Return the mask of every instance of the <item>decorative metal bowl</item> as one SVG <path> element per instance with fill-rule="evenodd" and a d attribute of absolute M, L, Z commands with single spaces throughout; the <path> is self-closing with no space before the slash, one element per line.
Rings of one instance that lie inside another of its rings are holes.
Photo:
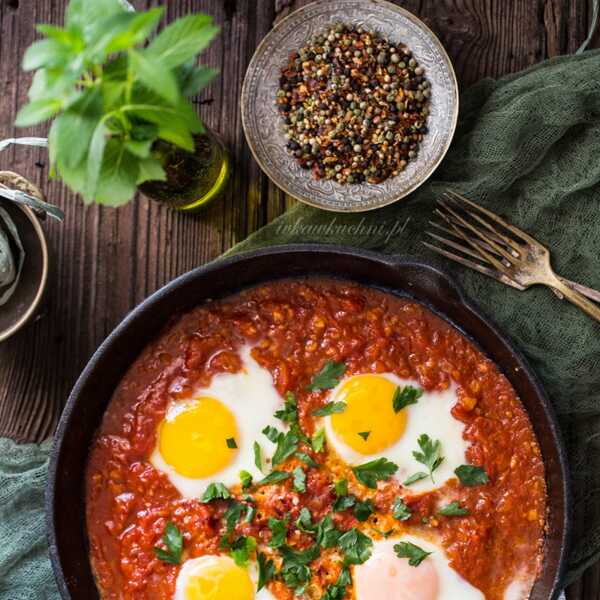
<path fill-rule="evenodd" d="M 343 212 L 358 212 L 379 208 L 401 199 L 419 186 L 431 175 L 446 153 L 454 134 L 458 113 L 458 86 L 451 62 L 439 40 L 423 22 L 407 11 L 385 0 L 329 0 L 312 3 L 292 13 L 273 28 L 258 47 L 248 67 L 242 91 L 241 104 L 242 121 L 247 141 L 256 160 L 268 176 L 289 195 L 308 204 L 324 209 Z M 309 171 L 303 170 L 287 151 L 282 118 L 275 107 L 281 69 L 286 65 L 290 54 L 298 50 L 314 35 L 321 33 L 330 26 L 340 22 L 346 24 L 360 25 L 368 30 L 377 32 L 393 43 L 404 43 L 410 48 L 420 65 L 424 67 L 431 87 L 430 113 L 427 124 L 429 132 L 424 138 L 417 158 L 409 163 L 406 169 L 397 176 L 378 184 L 363 183 L 342 185 L 331 180 L 316 180 Z"/>

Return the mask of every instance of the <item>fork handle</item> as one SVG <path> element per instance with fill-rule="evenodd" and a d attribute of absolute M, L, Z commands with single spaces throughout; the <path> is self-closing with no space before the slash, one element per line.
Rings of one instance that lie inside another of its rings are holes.
<path fill-rule="evenodd" d="M 555 275 L 548 283 L 549 286 L 557 290 L 568 300 L 577 306 L 587 314 L 600 323 L 600 307 L 595 304 L 579 292 L 572 288 L 566 283 Z"/>
<path fill-rule="evenodd" d="M 583 295 L 595 301 L 600 303 L 600 292 L 588 287 L 561 277 L 559 277 L 563 282 L 571 288 L 577 291 Z"/>

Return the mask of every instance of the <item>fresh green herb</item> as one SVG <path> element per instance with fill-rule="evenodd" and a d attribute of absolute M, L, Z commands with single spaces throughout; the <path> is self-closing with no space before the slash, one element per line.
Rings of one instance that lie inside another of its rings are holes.
<path fill-rule="evenodd" d="M 316 544 L 324 548 L 331 548 L 337 546 L 339 539 L 342 534 L 335 526 L 332 515 L 328 514 L 318 523 L 316 533 Z"/>
<path fill-rule="evenodd" d="M 346 370 L 346 364 L 333 361 L 328 361 L 317 375 L 314 376 L 311 384 L 306 387 L 310 391 L 316 391 L 333 388 L 337 386 L 341 377 L 343 376 Z"/>
<path fill-rule="evenodd" d="M 230 549 L 230 553 L 236 564 L 241 567 L 246 567 L 250 558 L 250 555 L 256 550 L 257 542 L 255 538 L 251 536 L 241 536 L 232 542 Z"/>
<path fill-rule="evenodd" d="M 371 500 L 368 499 L 364 501 L 357 501 L 354 507 L 353 512 L 358 521 L 361 522 L 365 522 L 374 511 L 374 506 Z"/>
<path fill-rule="evenodd" d="M 261 449 L 260 445 L 255 441 L 253 445 L 254 457 L 254 462 L 259 471 L 263 472 L 262 452 Z"/>
<path fill-rule="evenodd" d="M 236 442 L 234 438 L 227 438 L 226 443 L 228 448 L 233 449 L 237 449 L 238 447 Z"/>
<path fill-rule="evenodd" d="M 376 489 L 377 485 L 377 481 L 389 479 L 397 470 L 399 468 L 395 464 L 385 458 L 380 458 L 355 467 L 352 470 L 358 481 L 370 488 Z"/>
<path fill-rule="evenodd" d="M 441 453 L 441 442 L 438 440 L 433 441 L 427 434 L 422 434 L 418 439 L 418 444 L 422 452 L 414 451 L 413 454 L 414 458 L 420 463 L 424 465 L 428 468 L 430 478 L 434 483 L 433 473 L 440 465 L 444 459 Z"/>
<path fill-rule="evenodd" d="M 273 443 L 277 443 L 280 435 L 281 435 L 281 433 L 277 428 L 270 426 L 266 426 L 262 431 L 263 434 Z"/>
<path fill-rule="evenodd" d="M 36 70 L 29 93 L 29 103 L 18 112 L 16 126 L 29 126 L 55 117 L 48 138 L 52 175 L 58 173 L 67 184 L 87 200 L 118 207 L 132 198 L 139 184 L 148 180 L 165 180 L 166 174 L 154 150 L 155 142 L 163 140 L 189 151 L 194 151 L 193 135 L 203 131 L 203 126 L 188 98 L 207 85 L 217 72 L 213 69 L 195 66 L 197 56 L 209 43 L 218 31 L 211 17 L 198 13 L 184 17 L 167 26 L 160 34 L 152 36 L 164 12 L 164 8 L 155 8 L 145 12 L 129 12 L 119 0 L 88 1 L 71 0 L 67 8 L 64 28 L 39 24 L 38 31 L 47 37 L 32 44 L 24 55 L 23 68 L 28 71 Z"/>
<path fill-rule="evenodd" d="M 400 521 L 405 521 L 409 519 L 412 515 L 412 511 L 404 502 L 401 497 L 396 497 L 394 501 L 393 512 L 393 517 Z"/>
<path fill-rule="evenodd" d="M 242 489 L 247 489 L 251 487 L 252 486 L 253 478 L 251 474 L 247 471 L 246 470 L 242 470 L 239 474 L 240 480 L 242 485 Z"/>
<path fill-rule="evenodd" d="M 397 413 L 404 408 L 410 405 L 416 404 L 418 400 L 423 394 L 422 390 L 409 385 L 402 387 L 398 386 L 395 391 L 392 399 L 394 412 Z"/>
<path fill-rule="evenodd" d="M 347 479 L 342 479 L 335 482 L 335 486 L 334 487 L 336 495 L 338 498 L 342 496 L 344 496 L 348 494 L 348 483 Z"/>
<path fill-rule="evenodd" d="M 462 484 L 468 487 L 489 484 L 489 477 L 482 467 L 471 465 L 461 465 L 454 471 Z"/>
<path fill-rule="evenodd" d="M 247 510 L 245 520 L 246 523 L 250 523 L 253 521 L 257 511 L 256 507 L 254 503 L 254 498 L 250 495 L 247 494 L 241 497 L 247 504 L 245 505 Z"/>
<path fill-rule="evenodd" d="M 409 558 L 409 565 L 415 567 L 419 566 L 424 559 L 432 553 L 430 552 L 426 552 L 421 548 L 409 542 L 401 542 L 393 546 L 394 550 L 398 558 Z"/>
<path fill-rule="evenodd" d="M 296 452 L 296 457 L 307 465 L 307 466 L 315 468 L 318 467 L 318 463 L 307 454 L 303 452 Z"/>
<path fill-rule="evenodd" d="M 273 579 L 275 574 L 275 568 L 273 560 L 268 559 L 264 554 L 258 552 L 257 557 L 258 567 L 259 573 L 257 587 L 257 591 L 261 590 L 261 589 Z"/>
<path fill-rule="evenodd" d="M 234 530 L 242 515 L 246 510 L 246 505 L 235 501 L 233 501 L 224 514 L 224 518 L 226 523 L 227 529 L 226 535 L 229 536 Z"/>
<path fill-rule="evenodd" d="M 378 534 L 387 539 L 388 538 L 395 532 L 394 528 L 392 528 L 386 531 L 383 531 L 375 528 L 371 528 L 371 529 L 374 533 Z"/>
<path fill-rule="evenodd" d="M 429 476 L 427 473 L 423 472 L 417 472 L 406 479 L 403 483 L 403 485 L 408 486 L 418 481 L 425 479 Z"/>
<path fill-rule="evenodd" d="M 315 527 L 312 522 L 312 517 L 310 512 L 308 508 L 304 507 L 300 511 L 299 515 L 296 521 L 296 525 L 301 532 L 313 534 L 315 533 Z"/>
<path fill-rule="evenodd" d="M 372 550 L 373 543 L 371 539 L 356 528 L 352 528 L 341 535 L 338 542 L 345 555 L 345 564 L 362 564 L 370 557 Z"/>
<path fill-rule="evenodd" d="M 459 502 L 455 501 L 441 508 L 438 512 L 439 514 L 445 516 L 465 516 L 469 514 L 469 510 L 460 506 Z"/>
<path fill-rule="evenodd" d="M 202 502 L 207 503 L 213 500 L 218 499 L 229 499 L 231 496 L 231 494 L 227 488 L 221 483 L 211 483 L 206 489 L 201 499 Z"/>
<path fill-rule="evenodd" d="M 346 596 L 347 586 L 351 585 L 352 581 L 350 573 L 347 567 L 343 567 L 341 572 L 335 584 L 328 586 L 321 598 L 321 600 L 342 600 Z"/>
<path fill-rule="evenodd" d="M 158 559 L 164 562 L 177 565 L 180 564 L 183 548 L 183 536 L 177 527 L 173 522 L 168 522 L 165 528 L 165 532 L 162 538 L 162 542 L 166 546 L 166 550 L 155 546 L 153 550 Z"/>
<path fill-rule="evenodd" d="M 344 496 L 339 496 L 334 502 L 332 508 L 334 512 L 341 512 L 348 509 L 353 507 L 356 503 L 356 498 L 352 495 L 346 495 Z"/>
<path fill-rule="evenodd" d="M 296 491 L 300 493 L 306 492 L 306 472 L 300 467 L 296 467 L 293 472 L 293 486 Z"/>
<path fill-rule="evenodd" d="M 275 412 L 275 417 L 289 424 L 298 423 L 297 402 L 295 396 L 290 390 L 286 394 L 284 409 L 279 410 Z"/>
<path fill-rule="evenodd" d="M 358 434 L 363 440 L 367 441 L 369 437 L 371 432 L 369 431 L 366 431 L 362 432 L 358 432 Z"/>
<path fill-rule="evenodd" d="M 279 483 L 289 478 L 292 475 L 288 472 L 282 471 L 273 471 L 260 481 L 255 484 L 258 486 L 270 485 L 272 484 Z"/>
<path fill-rule="evenodd" d="M 308 565 L 318 557 L 320 553 L 319 547 L 316 544 L 306 550 L 301 551 L 297 551 L 287 546 L 282 546 L 279 550 L 283 560 L 282 566 L 280 574 L 284 582 L 287 586 L 295 591 L 296 595 L 301 595 L 304 591 L 307 584 L 311 578 L 311 572 Z"/>
<path fill-rule="evenodd" d="M 268 518 L 268 525 L 271 531 L 272 535 L 269 546 L 273 548 L 278 548 L 284 545 L 286 540 L 287 532 L 287 524 L 285 520 L 280 520 L 273 518 Z"/>
<path fill-rule="evenodd" d="M 300 440 L 293 430 L 291 430 L 284 434 L 279 432 L 276 442 L 277 446 L 275 452 L 272 458 L 272 465 L 275 466 L 281 463 L 291 456 L 297 451 Z"/>
<path fill-rule="evenodd" d="M 348 405 L 344 402 L 329 402 L 321 408 L 312 412 L 312 415 L 316 417 L 322 417 L 329 416 L 333 414 L 341 413 L 345 411 Z"/>
<path fill-rule="evenodd" d="M 319 453 L 324 450 L 325 442 L 325 428 L 320 428 L 322 429 L 317 430 L 312 437 L 311 442 L 312 447 L 315 452 Z"/>

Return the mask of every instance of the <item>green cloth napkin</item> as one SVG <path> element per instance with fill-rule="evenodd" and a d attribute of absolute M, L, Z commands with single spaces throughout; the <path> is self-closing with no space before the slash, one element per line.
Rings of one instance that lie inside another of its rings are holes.
<path fill-rule="evenodd" d="M 458 190 L 502 214 L 552 248 L 554 264 L 561 275 L 600 289 L 600 51 L 591 51 L 579 55 L 553 59 L 497 81 L 484 80 L 463 94 L 458 130 L 450 152 L 430 181 L 407 199 L 385 209 L 367 214 L 336 215 L 299 205 L 234 248 L 231 253 L 267 245 L 295 242 L 339 243 L 435 259 L 421 244 L 436 198 L 446 187 Z M 455 274 L 469 295 L 510 335 L 543 380 L 557 412 L 568 449 L 573 476 L 576 528 L 566 581 L 572 581 L 600 555 L 600 511 L 594 508 L 600 503 L 600 326 L 573 306 L 557 299 L 550 291 L 539 287 L 522 293 L 444 261 L 444 266 Z M 53 598 L 43 530 L 42 493 L 47 446 L 14 446 L 2 440 L 0 460 L 0 600 Z"/>

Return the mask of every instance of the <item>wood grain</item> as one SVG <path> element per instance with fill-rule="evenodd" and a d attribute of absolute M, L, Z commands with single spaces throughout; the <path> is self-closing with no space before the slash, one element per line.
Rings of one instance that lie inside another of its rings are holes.
<path fill-rule="evenodd" d="M 202 214 L 190 218 L 140 198 L 120 211 L 86 206 L 57 182 L 48 181 L 47 155 L 40 149 L 11 148 L 0 155 L 0 168 L 15 170 L 36 182 L 68 215 L 63 225 L 48 221 L 45 226 L 50 246 L 52 269 L 46 302 L 38 320 L 17 336 L 0 346 L 0 433 L 22 441 L 50 437 L 74 381 L 94 350 L 130 309 L 169 280 L 212 259 L 284 211 L 294 202 L 268 181 L 251 158 L 241 127 L 238 102 L 244 73 L 256 45 L 276 21 L 308 0 L 181 0 L 166 3 L 168 19 L 194 11 L 210 12 L 222 28 L 221 36 L 205 53 L 204 62 L 219 67 L 222 75 L 197 101 L 202 118 L 225 139 L 235 164 L 235 175 L 226 196 Z M 484 77 L 497 77 L 516 71 L 546 58 L 575 51 L 585 39 L 592 16 L 592 0 L 407 0 L 397 3 L 420 16 L 438 34 L 454 62 L 462 89 Z M 34 38 L 35 22 L 61 23 L 66 0 L 0 0 L 0 84 L 4 93 L 0 105 L 0 138 L 30 134 L 45 135 L 46 126 L 16 131 L 12 124 L 19 106 L 24 103 L 30 78 L 18 68 L 24 51 Z M 600 569 L 594 566 L 569 591 L 569 600 L 600 600 Z M 156 4 L 145 0 L 134 0 L 137 9 Z M 599 34 L 592 45 L 600 46 Z"/>

